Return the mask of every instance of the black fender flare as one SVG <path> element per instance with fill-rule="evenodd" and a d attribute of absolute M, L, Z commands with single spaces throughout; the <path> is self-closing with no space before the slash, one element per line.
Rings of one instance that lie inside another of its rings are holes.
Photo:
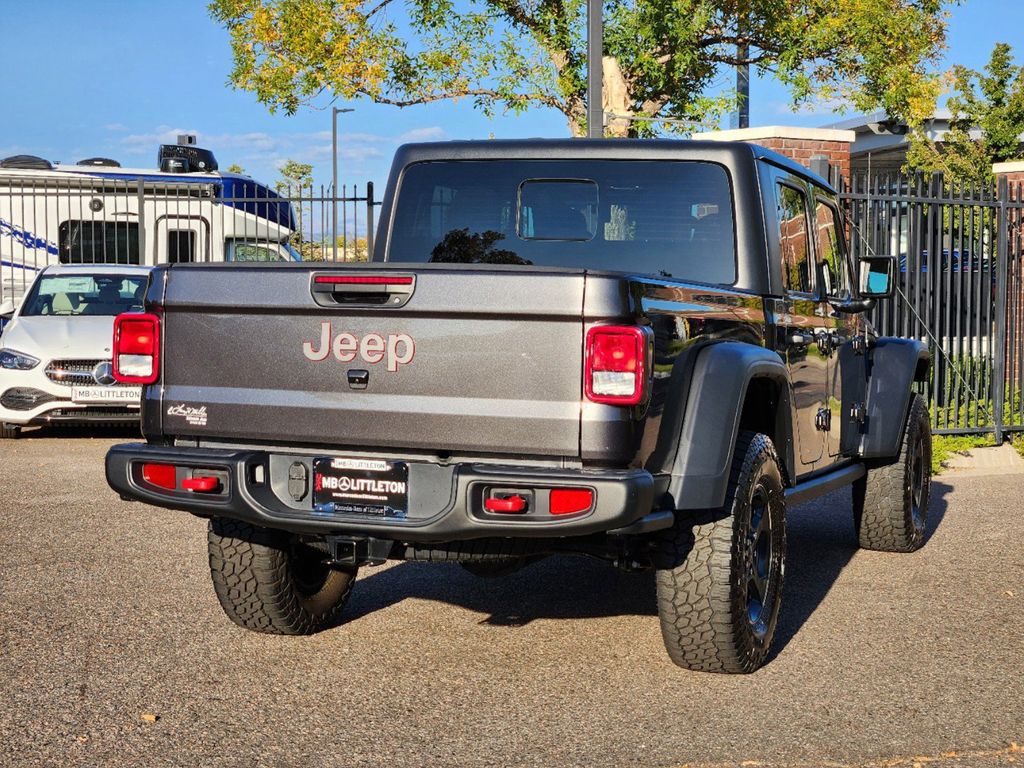
<path fill-rule="evenodd" d="M 763 347 L 737 342 L 711 344 L 701 349 L 694 364 L 669 485 L 670 502 L 675 509 L 697 509 L 718 507 L 724 503 L 731 471 L 732 459 L 748 389 L 754 379 L 767 379 L 777 385 L 778 399 L 773 416 L 773 436 L 788 485 L 793 482 L 794 452 L 792 431 L 791 389 L 788 368 L 778 353 Z"/>
<path fill-rule="evenodd" d="M 857 453 L 863 459 L 894 459 L 898 456 L 909 407 L 914 382 L 927 380 L 931 357 L 927 346 L 920 341 L 889 337 L 879 337 L 868 350 L 868 377 L 864 421 Z"/>

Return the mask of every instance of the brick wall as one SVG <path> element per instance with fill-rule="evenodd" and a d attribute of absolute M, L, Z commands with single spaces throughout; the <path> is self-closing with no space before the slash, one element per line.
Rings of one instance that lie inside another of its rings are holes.
<path fill-rule="evenodd" d="M 818 155 L 822 155 L 828 158 L 829 164 L 839 173 L 839 178 L 845 181 L 849 179 L 850 169 L 850 143 L 830 141 L 770 138 L 754 142 L 796 161 L 802 165 L 810 167 L 811 158 Z"/>
<path fill-rule="evenodd" d="M 1024 162 L 1017 161 L 994 164 L 992 168 L 994 174 L 998 178 L 1006 178 L 1009 185 L 1010 194 L 1012 199 L 1017 200 L 1021 200 L 1021 184 L 1024 183 Z"/>
<path fill-rule="evenodd" d="M 851 131 L 780 126 L 767 126 L 757 128 L 717 131 L 693 135 L 693 140 L 740 141 L 761 145 L 806 166 L 810 167 L 811 157 L 823 154 L 838 175 L 838 186 L 845 186 L 850 176 L 850 150 L 855 134 Z M 833 182 L 837 182 L 837 177 L 833 175 Z"/>

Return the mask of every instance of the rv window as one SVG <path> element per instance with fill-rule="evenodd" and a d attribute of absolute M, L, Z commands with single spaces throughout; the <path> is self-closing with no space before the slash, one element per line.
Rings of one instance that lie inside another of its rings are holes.
<path fill-rule="evenodd" d="M 73 220 L 62 222 L 59 226 L 59 259 L 61 263 L 140 264 L 139 233 L 139 226 L 137 222 Z"/>
<path fill-rule="evenodd" d="M 228 260 L 239 262 L 272 262 L 286 260 L 285 256 L 281 253 L 277 245 L 266 245 L 243 242 L 230 242 L 228 250 Z"/>
<path fill-rule="evenodd" d="M 191 262 L 195 261 L 195 249 L 196 233 L 192 230 L 168 230 L 167 251 L 167 259 L 168 263 L 178 263 Z"/>

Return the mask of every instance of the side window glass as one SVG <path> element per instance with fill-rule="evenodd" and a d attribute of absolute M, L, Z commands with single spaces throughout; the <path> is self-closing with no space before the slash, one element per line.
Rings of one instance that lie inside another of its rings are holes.
<path fill-rule="evenodd" d="M 232 247 L 230 260 L 238 262 L 270 262 L 282 260 L 280 253 L 269 248 L 251 243 L 235 243 Z"/>
<path fill-rule="evenodd" d="M 808 293 L 812 291 L 811 266 L 806 198 L 803 192 L 793 187 L 781 183 L 776 186 L 779 240 L 782 263 L 783 280 L 786 291 Z"/>
<path fill-rule="evenodd" d="M 191 230 L 169 230 L 167 234 L 167 259 L 168 263 L 180 263 L 193 262 L 195 259 L 195 232 Z"/>
<path fill-rule="evenodd" d="M 818 257 L 822 265 L 825 278 L 827 282 L 826 291 L 827 295 L 840 298 L 848 298 L 850 294 L 850 284 L 846 267 L 843 245 L 840 239 L 843 232 L 842 222 L 836 209 L 830 205 L 818 202 L 816 209 L 816 240 Z"/>

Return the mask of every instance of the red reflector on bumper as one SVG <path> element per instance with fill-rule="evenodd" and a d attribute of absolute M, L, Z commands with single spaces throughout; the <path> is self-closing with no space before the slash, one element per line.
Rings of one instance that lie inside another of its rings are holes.
<path fill-rule="evenodd" d="M 145 481 L 153 485 L 170 490 L 175 490 L 177 486 L 176 481 L 176 469 L 174 465 L 166 464 L 155 464 L 147 463 L 142 465 L 142 476 Z"/>
<path fill-rule="evenodd" d="M 553 489 L 550 494 L 549 509 L 551 515 L 562 515 L 578 513 L 588 510 L 593 505 L 594 493 L 591 489 Z"/>

